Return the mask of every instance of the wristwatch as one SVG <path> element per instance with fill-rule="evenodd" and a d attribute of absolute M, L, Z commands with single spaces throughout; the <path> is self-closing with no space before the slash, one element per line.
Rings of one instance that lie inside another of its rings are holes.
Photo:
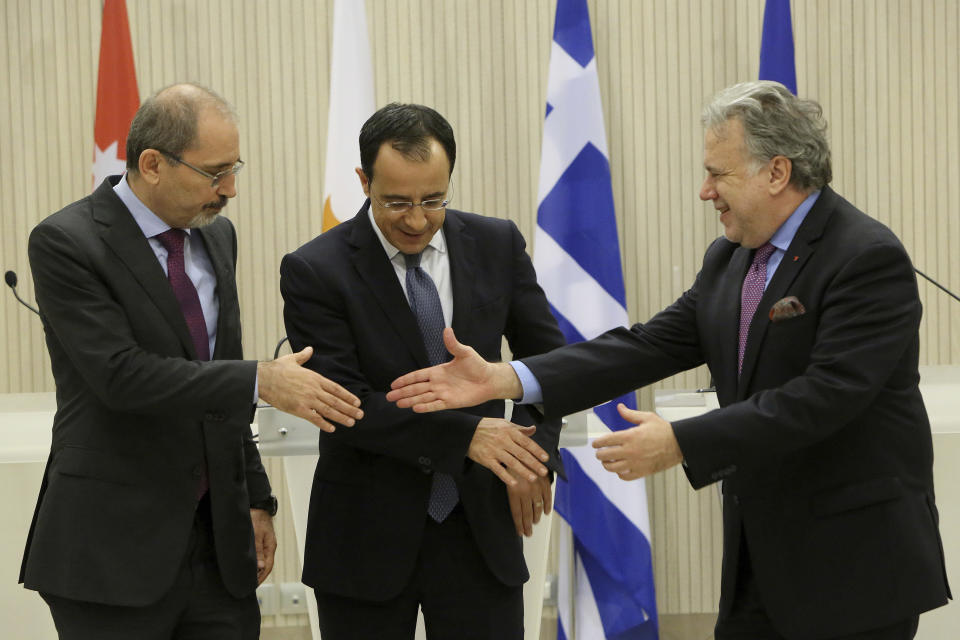
<path fill-rule="evenodd" d="M 278 510 L 278 500 L 274 495 L 270 495 L 268 499 L 255 503 L 251 503 L 250 508 L 253 509 L 260 509 L 266 511 L 271 517 L 275 516 Z"/>

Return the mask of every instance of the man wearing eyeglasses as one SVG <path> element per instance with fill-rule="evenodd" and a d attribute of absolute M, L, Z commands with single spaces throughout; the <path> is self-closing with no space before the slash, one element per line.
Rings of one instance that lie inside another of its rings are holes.
<path fill-rule="evenodd" d="M 259 612 L 254 589 L 271 571 L 276 543 L 271 519 L 277 507 L 249 427 L 257 397 L 328 430 L 360 419 L 359 400 L 340 386 L 301 366 L 311 349 L 270 362 L 242 361 L 239 306 L 235 278 L 237 239 L 232 224 L 218 214 L 237 193 L 236 175 L 242 167 L 235 114 L 222 98 L 196 85 L 173 85 L 148 98 L 138 110 L 127 138 L 127 174 L 110 177 L 90 195 L 45 219 L 30 234 L 29 255 L 57 391 L 51 450 L 27 544 L 20 578 L 27 588 L 38 590 L 49 605 L 61 638 L 98 640 L 196 638 L 233 640 L 259 637 Z"/>
<path fill-rule="evenodd" d="M 294 348 L 312 344 L 316 351 L 306 366 L 322 371 L 361 398 L 365 417 L 355 428 L 322 435 L 312 493 L 303 574 L 304 582 L 315 589 L 323 640 L 360 638 L 413 639 L 418 607 L 422 608 L 430 639 L 518 639 L 523 637 L 522 585 L 528 578 L 520 540 L 550 508 L 550 470 L 563 473 L 558 454 L 559 421 L 534 424 L 532 412 L 518 407 L 507 422 L 502 401 L 422 417 L 385 401 L 395 376 L 446 359 L 441 333 L 447 325 L 463 331 L 492 359 L 500 359 L 503 336 L 514 353 L 540 354 L 564 343 L 536 277 L 522 237 L 513 222 L 448 209 L 456 148 L 452 127 L 435 110 L 419 105 L 391 104 L 376 112 L 361 128 L 359 180 L 368 199 L 356 215 L 285 257 L 280 268 L 286 330 Z"/>

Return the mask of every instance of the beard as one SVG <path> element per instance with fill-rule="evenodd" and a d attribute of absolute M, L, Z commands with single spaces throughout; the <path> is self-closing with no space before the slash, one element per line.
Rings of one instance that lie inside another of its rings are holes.
<path fill-rule="evenodd" d="M 221 210 L 225 207 L 228 201 L 226 197 L 223 196 L 216 202 L 209 203 L 204 205 L 201 212 L 189 222 L 188 228 L 199 228 L 207 226 L 213 222 L 219 214 Z"/>

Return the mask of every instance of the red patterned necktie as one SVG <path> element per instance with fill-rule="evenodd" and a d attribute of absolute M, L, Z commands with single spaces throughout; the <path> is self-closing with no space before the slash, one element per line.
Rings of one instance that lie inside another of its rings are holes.
<path fill-rule="evenodd" d="M 185 230 L 172 228 L 167 231 L 156 236 L 166 249 L 168 253 L 167 260 L 168 277 L 183 314 L 196 351 L 198 360 L 210 360 L 209 338 L 198 293 L 193 283 L 185 272 L 184 253 L 184 245 L 186 234 Z"/>
<path fill-rule="evenodd" d="M 749 328 L 760 301 L 763 296 L 766 280 L 767 263 L 776 248 L 768 242 L 757 249 L 752 262 L 743 282 L 741 294 L 741 306 L 739 327 L 738 374 L 741 372 Z"/>
<path fill-rule="evenodd" d="M 208 333 L 198 293 L 193 283 L 185 272 L 184 247 L 186 232 L 182 229 L 172 228 L 156 236 L 167 250 L 167 269 L 168 277 L 185 319 L 199 360 L 210 360 Z M 199 471 L 196 492 L 198 502 L 209 489 L 208 475 L 205 459 Z"/>

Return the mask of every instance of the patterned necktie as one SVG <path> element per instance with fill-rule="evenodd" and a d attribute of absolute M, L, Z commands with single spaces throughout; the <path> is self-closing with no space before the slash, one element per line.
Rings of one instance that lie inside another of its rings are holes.
<path fill-rule="evenodd" d="M 167 260 L 168 277 L 183 314 L 196 351 L 198 360 L 210 360 L 208 333 L 198 293 L 193 283 L 185 272 L 184 255 L 184 244 L 186 233 L 183 229 L 171 229 L 156 236 L 166 249 L 168 253 Z"/>
<path fill-rule="evenodd" d="M 749 328 L 760 301 L 763 296 L 766 280 L 767 263 L 776 248 L 768 242 L 757 249 L 752 262 L 743 282 L 741 294 L 741 307 L 739 327 L 738 374 L 741 372 Z"/>
<path fill-rule="evenodd" d="M 431 365 L 441 364 L 449 359 L 449 355 L 443 343 L 442 334 L 445 325 L 440 298 L 436 287 L 430 276 L 420 266 L 421 254 L 404 254 L 406 266 L 406 291 L 409 304 L 417 320 L 426 351 Z M 436 471 L 433 475 L 430 497 L 427 512 L 437 522 L 443 522 L 459 501 L 458 492 L 454 479 L 448 474 Z"/>
<path fill-rule="evenodd" d="M 197 290 L 185 271 L 184 252 L 185 230 L 172 228 L 156 236 L 168 252 L 167 261 L 168 277 L 185 319 L 199 360 L 210 360 L 208 333 Z M 205 455 L 204 460 L 199 470 L 199 477 L 197 482 L 196 495 L 198 502 L 209 489 L 209 483 Z"/>

